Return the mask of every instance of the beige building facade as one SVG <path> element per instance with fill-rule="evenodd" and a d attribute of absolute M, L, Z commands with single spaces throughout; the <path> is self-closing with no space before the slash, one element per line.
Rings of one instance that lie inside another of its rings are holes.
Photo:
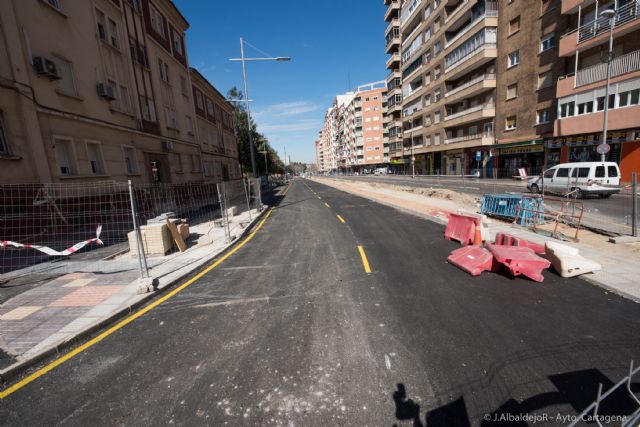
<path fill-rule="evenodd" d="M 94 182 L 104 181 L 165 182 L 181 183 L 205 180 L 204 168 L 204 152 L 196 125 L 196 114 L 185 41 L 187 22 L 170 0 L 149 1 L 101 0 L 74 2 L 66 0 L 47 0 L 27 1 L 10 0 L 0 3 L 0 76 L 0 183 Z M 227 135 L 228 146 L 233 148 L 222 155 L 236 176 L 237 150 L 235 139 Z M 217 103 L 228 112 L 231 107 L 218 96 Z"/>

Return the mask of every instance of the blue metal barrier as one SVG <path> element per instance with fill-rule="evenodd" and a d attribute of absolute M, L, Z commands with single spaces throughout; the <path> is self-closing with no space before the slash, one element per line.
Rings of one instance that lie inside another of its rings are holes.
<path fill-rule="evenodd" d="M 513 220 L 518 216 L 518 224 L 525 226 L 533 225 L 533 223 L 540 223 L 544 222 L 544 209 L 541 198 L 535 197 L 523 196 L 519 194 L 487 194 L 482 197 L 481 213 L 490 216 Z M 520 205 L 520 213 L 518 214 L 518 208 Z"/>

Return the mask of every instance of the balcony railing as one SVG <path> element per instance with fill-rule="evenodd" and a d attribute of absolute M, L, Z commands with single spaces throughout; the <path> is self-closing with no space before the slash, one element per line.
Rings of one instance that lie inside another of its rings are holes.
<path fill-rule="evenodd" d="M 457 87 L 450 90 L 445 93 L 445 98 L 453 95 L 475 84 L 485 80 L 496 80 L 496 74 L 485 74 L 477 77 Z"/>
<path fill-rule="evenodd" d="M 578 35 L 578 43 L 580 43 L 591 39 L 610 30 L 610 20 L 606 17 L 600 16 L 592 21 L 582 25 L 577 29 Z M 636 19 L 640 16 L 640 0 L 633 0 L 625 5 L 620 7 L 616 10 L 616 14 L 614 18 L 614 28 Z"/>
<path fill-rule="evenodd" d="M 476 18 L 471 22 L 463 29 L 458 32 L 454 37 L 445 43 L 445 49 L 449 47 L 467 33 L 480 21 L 488 17 L 498 17 L 498 10 L 497 3 L 493 2 L 487 2 L 487 8 L 485 12 L 481 15 Z"/>
<path fill-rule="evenodd" d="M 462 136 L 461 137 L 449 138 L 445 139 L 444 142 L 446 144 L 450 144 L 469 141 L 471 140 L 480 139 L 486 140 L 493 137 L 489 135 L 482 133 L 477 133 L 477 134 Z"/>
<path fill-rule="evenodd" d="M 614 77 L 640 70 L 640 50 L 639 50 L 621 56 L 612 60 L 611 66 L 611 77 Z M 575 82 L 576 86 L 582 86 L 606 79 L 607 67 L 606 62 L 577 71 Z"/>
<path fill-rule="evenodd" d="M 409 5 L 402 8 L 400 22 L 403 26 L 406 22 L 412 15 L 419 6 L 421 4 L 422 0 L 412 0 Z"/>
<path fill-rule="evenodd" d="M 445 121 L 450 120 L 470 114 L 485 109 L 490 109 L 495 108 L 495 104 L 493 103 L 484 103 L 486 104 L 482 104 L 469 108 L 447 116 L 445 117 Z"/>
<path fill-rule="evenodd" d="M 473 55 L 483 49 L 496 47 L 497 32 L 495 27 L 490 27 L 482 30 L 477 33 L 459 47 L 455 49 L 445 57 L 445 72 L 449 71 L 456 67 Z"/>

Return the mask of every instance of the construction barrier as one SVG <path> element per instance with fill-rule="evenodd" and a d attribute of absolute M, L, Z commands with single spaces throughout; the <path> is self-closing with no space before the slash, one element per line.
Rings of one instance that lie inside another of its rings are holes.
<path fill-rule="evenodd" d="M 464 245 L 472 245 L 476 239 L 476 228 L 480 226 L 480 219 L 476 217 L 450 213 L 449 218 L 445 232 L 445 239 L 458 241 Z"/>
<path fill-rule="evenodd" d="M 491 271 L 493 268 L 494 258 L 491 252 L 479 246 L 467 246 L 465 247 L 454 250 L 447 259 L 448 262 L 467 272 L 473 276 L 477 276 L 486 271 Z"/>
<path fill-rule="evenodd" d="M 490 216 L 508 219 L 516 219 L 520 225 L 529 226 L 533 223 L 544 221 L 544 209 L 542 206 L 542 201 L 540 197 L 528 197 L 524 198 L 519 194 L 485 194 L 482 198 L 481 213 Z M 517 213 L 522 213 L 519 217 Z"/>
<path fill-rule="evenodd" d="M 488 243 L 487 248 L 492 254 L 497 262 L 506 266 L 514 276 L 523 275 L 535 281 L 539 282 L 543 282 L 542 270 L 550 267 L 551 263 L 545 259 L 540 257 L 534 253 L 534 250 L 528 247 L 508 246 L 496 245 Z"/>
<path fill-rule="evenodd" d="M 528 247 L 532 249 L 535 253 L 540 254 L 545 254 L 545 249 L 544 245 L 537 244 L 510 234 L 506 233 L 498 232 L 496 236 L 494 245 L 509 246 Z"/>

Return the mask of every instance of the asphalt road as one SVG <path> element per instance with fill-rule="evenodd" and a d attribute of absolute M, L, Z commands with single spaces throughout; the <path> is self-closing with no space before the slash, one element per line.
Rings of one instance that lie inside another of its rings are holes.
<path fill-rule="evenodd" d="M 534 425 L 559 425 L 557 414 L 573 415 L 595 398 L 598 381 L 609 385 L 625 375 L 630 359 L 640 360 L 640 306 L 578 279 L 562 279 L 548 271 L 543 284 L 487 273 L 475 279 L 444 261 L 456 244 L 443 239 L 441 226 L 311 181 L 297 179 L 254 238 L 200 280 L 113 334 L 0 401 L 1 425 L 125 425 L 130 426 L 183 425 L 390 426 L 394 424 L 438 426 L 492 425 L 482 418 L 501 419 L 501 414 L 536 414 L 547 419 Z M 617 395 L 605 410 L 619 415 L 632 409 L 630 401 Z M 367 273 L 358 246 L 362 247 L 372 273 Z"/>
<path fill-rule="evenodd" d="M 424 187 L 445 188 L 479 197 L 489 193 L 529 193 L 524 182 L 502 179 L 498 180 L 454 177 L 429 177 L 419 176 L 415 178 L 404 175 L 381 175 L 375 176 L 366 175 L 362 176 L 335 176 L 334 178 L 347 179 L 351 180 L 401 185 L 412 187 Z M 630 189 L 624 189 L 619 193 L 607 199 L 602 199 L 595 197 L 577 200 L 584 205 L 583 224 L 591 228 L 615 234 L 631 234 L 632 200 L 630 194 Z M 558 195 L 551 195 L 552 198 Z"/>

